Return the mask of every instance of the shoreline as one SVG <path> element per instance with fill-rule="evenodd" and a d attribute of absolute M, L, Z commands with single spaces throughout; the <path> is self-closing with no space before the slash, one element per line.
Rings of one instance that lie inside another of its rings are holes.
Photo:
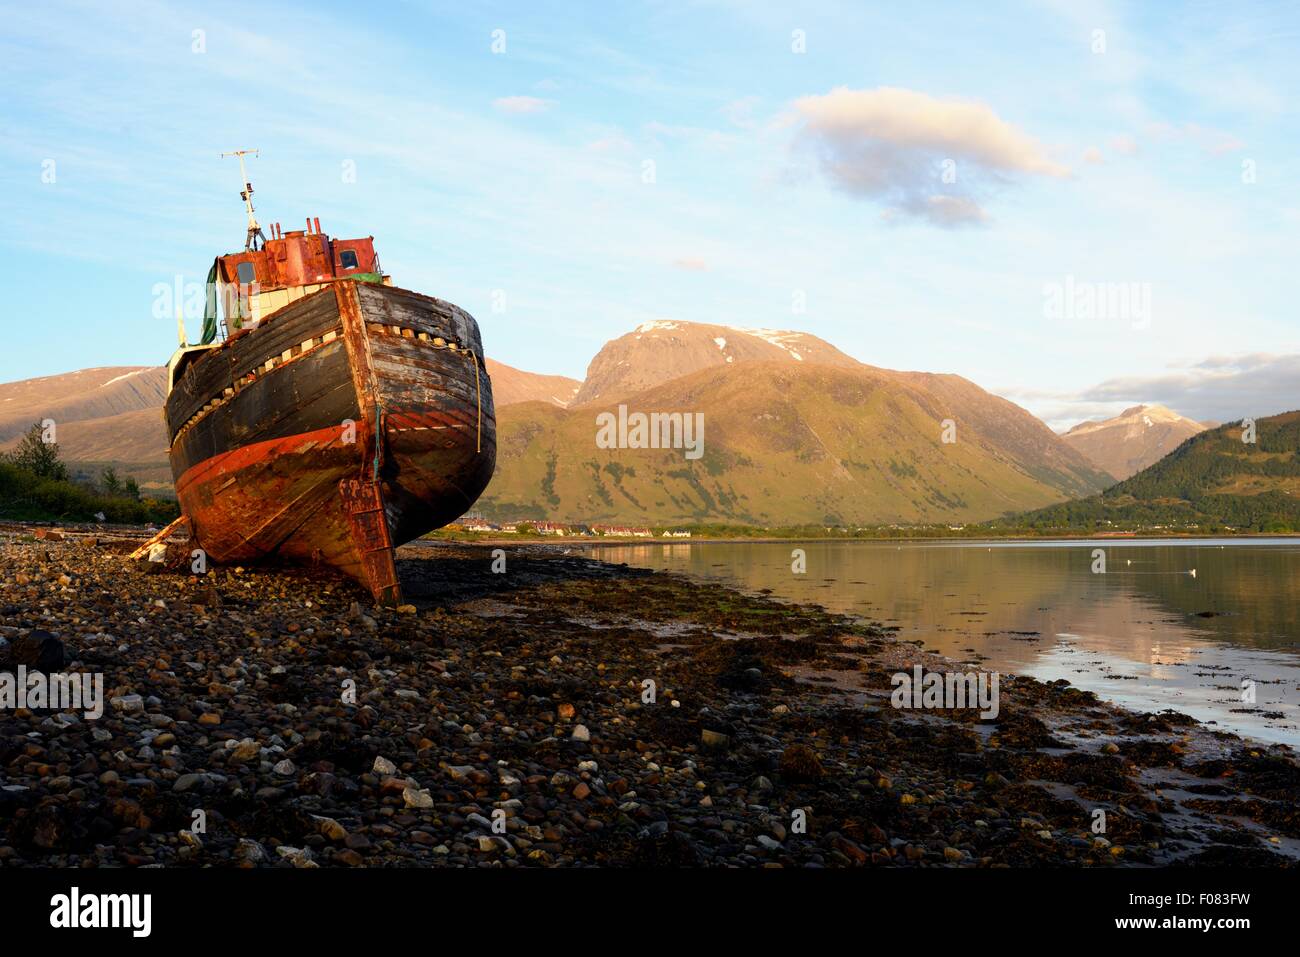
<path fill-rule="evenodd" d="M 1096 533 L 1012 534 L 977 536 L 902 535 L 894 536 L 731 536 L 676 538 L 621 536 L 493 535 L 486 533 L 461 533 L 441 534 L 435 532 L 408 543 L 405 547 L 452 545 L 501 547 L 539 545 L 588 547 L 592 548 L 640 545 L 744 544 L 806 544 L 852 542 L 905 544 L 918 543 L 958 544 L 1097 542 L 1191 542 L 1211 540 L 1239 541 L 1300 539 L 1300 532 L 1172 533 Z M 0 519 L 0 533 L 32 533 L 38 528 L 51 528 L 76 534 L 109 537 L 137 537 L 142 540 L 162 526 L 133 526 L 104 523 Z"/>
<path fill-rule="evenodd" d="M 854 542 L 896 544 L 930 542 L 941 544 L 957 543 L 986 544 L 1002 542 L 1044 543 L 1061 542 L 1155 542 L 1217 540 L 1300 539 L 1300 533 L 1253 533 L 1217 534 L 1123 535 L 1091 534 L 973 536 L 923 536 L 761 537 L 696 537 L 688 538 L 589 536 L 554 536 L 472 537 L 468 536 L 423 538 L 411 543 L 480 545 L 501 547 L 531 544 L 559 544 L 589 547 L 640 545 L 743 544 L 804 544 Z"/>
<path fill-rule="evenodd" d="M 397 553 L 410 612 L 373 608 L 352 582 L 302 569 L 215 568 L 203 579 L 131 563 L 105 533 L 29 542 L 0 534 L 0 596 L 6 640 L 40 628 L 63 642 L 70 670 L 100 671 L 117 704 L 98 721 L 63 722 L 46 713 L 1 712 L 0 861 L 7 865 L 344 866 L 1107 866 L 1203 863 L 1282 865 L 1300 861 L 1299 770 L 1291 748 L 1262 746 L 1169 711 L 1153 715 L 1122 709 L 1063 683 L 1004 676 L 998 718 L 983 721 L 970 711 L 906 711 L 890 707 L 891 674 L 919 665 L 939 672 L 954 665 L 860 619 L 692 579 L 563 554 L 565 539 L 510 543 L 505 574 L 492 574 L 489 544 L 422 541 Z M 207 833 L 185 833 L 196 807 L 207 811 Z M 187 568 L 185 549 L 173 545 L 170 563 Z M 1097 809 L 1106 812 L 1106 834 L 1092 833 Z M 355 704 L 340 700 L 346 680 L 355 682 Z M 655 702 L 642 701 L 646 679 L 655 682 Z"/>

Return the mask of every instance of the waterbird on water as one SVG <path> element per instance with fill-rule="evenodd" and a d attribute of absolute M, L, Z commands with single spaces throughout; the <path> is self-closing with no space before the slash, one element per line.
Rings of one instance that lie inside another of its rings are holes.
<path fill-rule="evenodd" d="M 1188 574 L 1192 577 L 1195 578 L 1197 574 L 1197 570 L 1195 568 L 1188 570 Z"/>

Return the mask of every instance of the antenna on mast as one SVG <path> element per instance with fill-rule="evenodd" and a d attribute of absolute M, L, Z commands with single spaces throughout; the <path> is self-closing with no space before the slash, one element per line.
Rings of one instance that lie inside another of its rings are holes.
<path fill-rule="evenodd" d="M 253 188 L 247 176 L 244 160 L 244 156 L 250 154 L 256 156 L 260 153 L 256 148 L 221 153 L 221 157 L 232 156 L 238 157 L 241 171 L 241 180 L 245 187 L 240 193 L 241 199 L 245 202 L 248 218 L 248 227 L 245 251 L 258 249 L 257 241 L 259 237 L 264 246 L 266 239 L 256 219 L 252 200 Z"/>

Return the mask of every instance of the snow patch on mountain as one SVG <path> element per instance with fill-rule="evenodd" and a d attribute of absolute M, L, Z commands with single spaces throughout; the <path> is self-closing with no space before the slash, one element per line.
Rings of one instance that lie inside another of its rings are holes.
<path fill-rule="evenodd" d="M 733 326 L 729 327 L 738 332 L 758 338 L 785 351 L 798 361 L 803 361 L 803 357 L 797 352 L 792 343 L 798 344 L 803 338 L 803 333 L 769 329 Z"/>
<path fill-rule="evenodd" d="M 668 320 L 651 320 L 643 323 L 635 328 L 635 332 L 639 334 L 662 330 L 672 331 L 681 329 L 681 325 L 677 322 Z"/>

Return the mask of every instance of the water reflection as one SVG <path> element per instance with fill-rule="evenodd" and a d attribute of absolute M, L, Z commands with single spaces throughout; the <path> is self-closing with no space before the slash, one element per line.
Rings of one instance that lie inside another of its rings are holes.
<path fill-rule="evenodd" d="M 1300 543 L 1293 539 L 1203 540 L 1176 543 L 1133 541 L 903 543 L 869 542 L 646 544 L 596 547 L 603 559 L 715 578 L 752 590 L 766 588 L 785 599 L 815 602 L 832 610 L 860 614 L 899 627 L 901 637 L 922 639 L 926 647 L 961 660 L 978 660 L 989 668 L 1051 680 L 1062 677 L 1114 701 L 1151 711 L 1171 707 L 1254 737 L 1300 745 L 1300 628 L 1295 619 L 1300 600 Z M 791 552 L 795 546 L 806 552 L 806 574 L 793 574 Z M 1241 680 L 1255 681 L 1255 706 L 1241 701 Z M 1095 548 L 1105 551 L 1106 573 L 1093 574 Z"/>

